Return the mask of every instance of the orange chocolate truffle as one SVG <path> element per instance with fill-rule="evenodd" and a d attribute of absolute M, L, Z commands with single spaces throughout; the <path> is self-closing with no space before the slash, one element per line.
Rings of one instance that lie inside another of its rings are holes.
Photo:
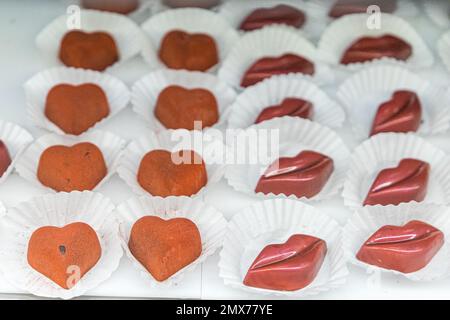
<path fill-rule="evenodd" d="M 136 10 L 139 6 L 139 0 L 82 0 L 81 3 L 84 8 L 118 13 L 121 14 L 128 14 Z"/>
<path fill-rule="evenodd" d="M 53 281 L 61 287 L 65 289 L 71 289 L 88 271 L 94 267 L 101 257 L 101 246 L 96 232 L 87 224 L 80 222 L 76 222 L 67 225 L 61 228 L 50 226 L 41 227 L 33 232 L 28 244 L 27 259 L 30 266 L 37 271 Z"/>
<path fill-rule="evenodd" d="M 39 161 L 37 172 L 37 178 L 42 184 L 57 191 L 64 191 L 68 192 L 76 190 L 81 191 L 94 189 L 99 182 L 107 175 L 107 169 L 103 155 L 99 148 L 95 145 L 88 142 L 76 144 L 70 147 L 60 145 L 56 145 L 48 148 L 41 154 Z"/>
<path fill-rule="evenodd" d="M 77 85 L 62 84 L 54 86 L 49 92 L 46 98 L 45 109 L 45 116 L 67 134 L 79 135 L 87 130 L 101 120 L 109 115 L 110 109 L 106 94 L 99 86 L 89 83 Z"/>

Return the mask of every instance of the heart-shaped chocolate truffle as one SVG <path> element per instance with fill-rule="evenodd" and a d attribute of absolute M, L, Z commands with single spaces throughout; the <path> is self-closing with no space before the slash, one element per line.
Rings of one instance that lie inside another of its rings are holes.
<path fill-rule="evenodd" d="M 393 35 L 385 35 L 378 37 L 372 37 L 368 36 L 359 38 L 347 48 L 342 57 L 340 63 L 345 65 L 354 63 L 370 61 L 375 59 L 386 58 L 393 58 L 404 61 L 408 60 L 412 54 L 412 48 L 410 44 L 403 40 Z"/>
<path fill-rule="evenodd" d="M 102 71 L 115 63 L 119 60 L 119 53 L 114 38 L 106 32 L 98 32 L 88 33 L 77 30 L 66 32 L 61 42 L 59 52 L 59 58 L 66 66 L 71 67 L 96 70 L 97 71 Z"/>
<path fill-rule="evenodd" d="M 403 273 L 409 273 L 417 271 L 425 267 L 440 249 L 444 243 L 444 234 L 436 228 L 424 222 L 413 220 L 402 226 L 398 226 L 386 225 L 377 230 L 362 246 L 357 254 L 357 259 L 366 263 L 390 270 L 396 270 Z"/>
<path fill-rule="evenodd" d="M 391 204 L 396 205 L 403 202 L 417 201 L 418 202 L 423 201 L 426 195 L 429 176 L 430 165 L 423 161 L 415 159 L 402 159 L 397 167 L 384 169 L 380 171 L 370 188 L 363 205 L 387 205 Z"/>
<path fill-rule="evenodd" d="M 1 140 L 0 141 L 0 178 L 4 174 L 10 165 L 12 161 L 7 147 L 6 148 L 6 144 Z"/>
<path fill-rule="evenodd" d="M 218 121 L 219 117 L 217 102 L 215 97 L 209 90 L 203 89 L 188 89 L 175 85 L 164 88 L 159 95 L 156 103 L 155 112 L 156 117 L 166 128 L 173 129 L 183 129 L 194 130 L 194 121 L 201 121 L 201 128 L 209 127 L 213 125 Z"/>
<path fill-rule="evenodd" d="M 285 98 L 281 104 L 273 106 L 268 107 L 262 110 L 262 111 L 258 116 L 255 122 L 255 124 L 271 119 L 284 116 L 297 117 L 307 119 L 311 119 L 313 115 L 313 105 L 308 101 L 298 98 Z"/>
<path fill-rule="evenodd" d="M 100 259 L 102 250 L 97 234 L 89 225 L 81 222 L 76 222 L 67 225 L 61 228 L 50 226 L 42 227 L 34 231 L 28 243 L 27 259 L 30 266 L 37 271 L 53 281 L 61 287 L 65 289 L 71 289 L 87 272 L 93 268 Z"/>
<path fill-rule="evenodd" d="M 191 150 L 181 150 L 177 152 L 171 153 L 165 150 L 154 150 L 147 153 L 141 160 L 137 175 L 137 179 L 140 186 L 152 195 L 165 197 L 170 196 L 190 196 L 196 194 L 207 182 L 207 174 L 205 165 L 201 156 Z"/>
<path fill-rule="evenodd" d="M 222 2 L 219 0 L 163 0 L 163 3 L 167 6 L 174 8 L 195 7 L 207 9 L 214 7 L 220 4 Z"/>
<path fill-rule="evenodd" d="M 136 221 L 131 230 L 128 246 L 133 255 L 148 271 L 157 281 L 164 281 L 180 270 L 193 262 L 201 255 L 202 249 L 201 237 L 198 228 L 191 220 L 184 218 L 176 218 L 168 220 L 164 220 L 155 216 L 145 216 Z"/>
<path fill-rule="evenodd" d="M 132 12 L 136 10 L 139 6 L 139 0 L 82 0 L 81 3 L 84 8 L 118 13 L 121 14 L 127 14 Z"/>
<path fill-rule="evenodd" d="M 314 64 L 308 60 L 295 54 L 285 54 L 279 57 L 267 57 L 259 59 L 253 64 L 250 67 L 244 74 L 241 81 L 241 87 L 247 87 L 253 85 L 261 81 L 274 75 L 293 73 L 301 73 L 309 75 L 314 74 Z"/>
<path fill-rule="evenodd" d="M 393 13 L 397 8 L 397 0 L 337 0 L 334 4 L 329 12 L 329 16 L 333 18 L 338 18 L 344 15 L 358 13 L 367 13 L 368 7 L 375 5 L 379 8 L 381 12 L 389 13 Z"/>
<path fill-rule="evenodd" d="M 272 163 L 266 170 L 264 174 L 260 178 L 254 192 L 262 192 L 266 194 L 272 193 L 276 195 L 280 194 L 284 194 L 288 196 L 293 194 L 299 197 L 311 198 L 319 193 L 326 184 L 334 169 L 333 160 L 325 155 L 312 151 L 306 150 L 300 152 L 296 157 L 283 157 Z"/>
<path fill-rule="evenodd" d="M 301 234 L 294 234 L 283 244 L 274 244 L 266 246 L 257 257 L 250 267 L 244 279 L 244 284 L 248 286 L 272 290 L 293 291 L 301 289 L 307 286 L 314 280 L 320 269 L 324 260 L 327 250 L 326 242 L 321 239 L 312 236 Z"/>
<path fill-rule="evenodd" d="M 59 145 L 52 146 L 44 150 L 40 157 L 37 172 L 37 179 L 44 185 L 58 191 L 64 191 L 68 192 L 76 190 L 81 191 L 94 189 L 99 182 L 107 175 L 107 169 L 103 155 L 100 149 L 92 143 L 85 142 L 76 144 L 70 147 Z"/>
<path fill-rule="evenodd" d="M 375 116 L 370 134 L 371 136 L 381 132 L 414 132 L 418 130 L 421 122 L 421 104 L 417 95 L 413 92 L 405 90 L 395 91 L 390 100 L 380 105 Z"/>
<path fill-rule="evenodd" d="M 86 84 L 76 85 L 62 84 L 54 86 L 49 92 L 46 98 L 45 109 L 45 116 L 67 134 L 79 135 L 93 126 L 98 122 L 109 115 L 109 104 L 106 96 L 103 90 L 95 84 L 87 83 Z"/>
<path fill-rule="evenodd" d="M 305 20 L 305 14 L 300 10 L 294 7 L 285 4 L 281 4 L 270 8 L 260 8 L 255 10 L 248 15 L 241 24 L 239 28 L 245 31 L 250 31 L 262 28 L 265 26 L 273 24 L 283 24 L 298 28 L 299 28 L 304 24 Z"/>
<path fill-rule="evenodd" d="M 206 71 L 217 64 L 219 60 L 217 47 L 214 39 L 210 35 L 200 33 L 192 34 L 179 30 L 175 30 L 167 33 L 162 40 L 159 52 L 159 56 L 161 60 L 168 68 L 175 69 L 184 69 L 194 71 Z"/>

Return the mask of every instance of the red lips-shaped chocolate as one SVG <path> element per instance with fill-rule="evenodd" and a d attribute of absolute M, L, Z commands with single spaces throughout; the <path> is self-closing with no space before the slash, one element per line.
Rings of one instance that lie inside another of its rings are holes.
<path fill-rule="evenodd" d="M 298 28 L 299 28 L 304 24 L 305 20 L 305 14 L 300 10 L 294 7 L 287 5 L 281 4 L 270 8 L 260 8 L 255 10 L 249 14 L 241 24 L 239 28 L 242 30 L 247 31 L 255 30 L 271 24 L 283 24 Z"/>
<path fill-rule="evenodd" d="M 256 187 L 255 192 L 262 192 L 265 194 L 273 193 L 274 194 L 296 195 L 298 197 L 305 197 L 310 198 L 318 194 L 326 184 L 334 169 L 333 160 L 325 155 L 312 151 L 302 151 L 297 156 L 290 158 L 288 157 L 280 158 L 269 166 L 262 177 L 261 176 Z"/>
<path fill-rule="evenodd" d="M 441 231 L 430 225 L 421 221 L 413 220 L 402 226 L 396 226 L 386 225 L 377 230 L 362 246 L 357 254 L 357 259 L 366 263 L 380 267 L 385 269 L 396 270 L 403 273 L 409 273 L 417 271 L 425 267 L 432 259 L 444 243 L 444 235 Z"/>
<path fill-rule="evenodd" d="M 405 90 L 395 91 L 390 100 L 380 105 L 376 114 L 372 127 L 370 135 L 371 136 L 381 132 L 415 132 L 419 128 L 421 121 L 421 104 L 417 95 L 413 92 Z"/>
<path fill-rule="evenodd" d="M 344 15 L 358 13 L 366 13 L 369 6 L 376 5 L 380 8 L 381 12 L 392 13 L 397 9 L 397 0 L 337 0 L 329 12 L 329 16 L 333 18 L 338 18 Z"/>
<path fill-rule="evenodd" d="M 327 247 L 325 241 L 312 236 L 300 234 L 292 235 L 284 244 L 274 244 L 266 246 L 257 257 L 252 264 L 247 273 L 244 280 L 244 284 L 248 286 L 272 290 L 293 291 L 304 288 L 312 282 L 318 273 L 324 260 L 327 251 Z"/>
<path fill-rule="evenodd" d="M 391 204 L 396 205 L 403 202 L 417 201 L 418 202 L 423 201 L 426 195 L 429 176 L 430 165 L 426 162 L 415 159 L 402 159 L 396 168 L 388 168 L 380 171 L 372 185 L 364 201 L 364 205 L 387 205 Z"/>
<path fill-rule="evenodd" d="M 281 104 L 265 108 L 258 116 L 255 122 L 255 124 L 274 118 L 279 117 L 287 116 L 304 118 L 305 119 L 311 119 L 313 115 L 313 105 L 308 101 L 302 99 L 296 98 L 285 98 Z"/>
<path fill-rule="evenodd" d="M 353 63 L 369 61 L 386 57 L 387 58 L 394 58 L 398 60 L 406 61 L 412 54 L 412 48 L 410 44 L 403 40 L 393 35 L 384 35 L 380 37 L 369 37 L 369 36 L 360 38 L 351 44 L 349 48 L 344 52 L 340 63 L 345 65 Z"/>
<path fill-rule="evenodd" d="M 5 144 L 1 139 L 0 142 L 0 177 L 3 176 L 3 175 L 8 168 L 12 161 L 8 150 Z"/>
<path fill-rule="evenodd" d="M 257 61 L 245 72 L 241 82 L 241 87 L 248 87 L 274 75 L 293 73 L 301 73 L 311 75 L 315 72 L 314 64 L 308 60 L 295 54 L 285 54 L 279 57 L 268 57 L 262 58 Z"/>

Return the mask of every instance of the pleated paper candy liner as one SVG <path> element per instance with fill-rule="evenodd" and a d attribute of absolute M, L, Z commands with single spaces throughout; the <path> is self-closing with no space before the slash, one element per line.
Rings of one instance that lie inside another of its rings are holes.
<path fill-rule="evenodd" d="M 338 19 L 331 23 L 323 33 L 318 45 L 319 54 L 322 59 L 332 65 L 338 65 L 344 69 L 353 70 L 357 70 L 380 61 L 395 61 L 395 63 L 414 68 L 420 68 L 432 66 L 434 62 L 434 56 L 424 41 L 412 26 L 404 20 L 391 14 L 381 13 L 379 17 L 380 21 L 380 28 L 369 29 L 368 25 L 368 15 L 364 13 L 362 14 L 351 14 Z M 376 59 L 370 61 L 354 63 L 347 65 L 341 65 L 340 60 L 346 50 L 353 42 L 362 37 L 368 36 L 375 37 L 380 36 L 390 34 L 406 41 L 412 46 L 412 56 L 406 61 L 402 61 L 391 58 Z"/>
<path fill-rule="evenodd" d="M 292 28 L 284 25 L 271 25 L 245 34 L 241 38 L 235 45 L 221 66 L 218 73 L 219 77 L 231 85 L 236 88 L 243 89 L 240 84 L 243 76 L 248 68 L 259 59 L 266 57 L 278 57 L 285 54 L 295 54 L 303 57 L 314 63 L 315 67 L 315 74 L 311 75 L 302 75 L 320 85 L 323 84 L 328 84 L 334 81 L 334 76 L 329 67 L 324 63 L 318 60 L 318 53 L 313 44 L 301 36 L 299 32 Z"/>
<path fill-rule="evenodd" d="M 346 259 L 342 246 L 342 238 L 341 227 L 331 218 L 313 207 L 298 201 L 283 199 L 261 201 L 247 208 L 234 215 L 228 226 L 220 256 L 219 269 L 219 275 L 224 281 L 225 285 L 249 292 L 264 295 L 274 295 L 298 298 L 321 293 L 341 286 L 345 283 L 348 272 L 346 264 Z M 256 257 L 266 245 L 283 243 L 293 234 L 305 234 L 317 237 L 325 241 L 327 245 L 327 253 L 320 270 L 313 282 L 303 289 L 295 291 L 278 291 L 251 287 L 243 285 L 243 280 L 249 267 Z"/>
<path fill-rule="evenodd" d="M 45 116 L 45 109 L 46 99 L 49 92 L 54 86 L 61 84 L 82 85 L 80 84 L 91 83 L 98 85 L 106 94 L 110 110 L 109 115 L 95 124 L 92 128 L 97 126 L 118 113 L 125 108 L 130 100 L 130 93 L 126 85 L 118 79 L 110 75 L 90 70 L 86 70 L 73 68 L 58 67 L 43 71 L 35 75 L 24 84 L 27 106 L 27 112 L 29 117 L 34 124 L 44 129 L 60 134 L 65 134 L 63 130 Z"/>
<path fill-rule="evenodd" d="M 194 8 L 181 8 L 164 11 L 156 14 L 143 23 L 142 27 L 149 41 L 145 41 L 142 51 L 143 59 L 152 67 L 167 68 L 163 62 L 159 60 L 158 53 L 162 39 L 169 31 L 179 30 L 191 33 L 202 33 L 211 36 L 216 42 L 219 58 L 219 64 L 223 61 L 237 41 L 239 37 L 238 33 L 221 17 L 216 13 L 204 9 Z M 213 66 L 209 71 L 215 71 L 218 66 Z"/>
<path fill-rule="evenodd" d="M 295 74 L 275 76 L 264 80 L 248 88 L 240 94 L 230 108 L 228 123 L 229 128 L 246 128 L 254 124 L 259 114 L 267 107 L 280 104 L 286 98 L 298 98 L 306 100 L 313 104 L 313 121 L 325 126 L 333 128 L 341 127 L 345 119 L 345 113 L 341 106 L 333 100 L 323 91 L 316 85 L 301 75 Z"/>
<path fill-rule="evenodd" d="M 101 150 L 107 169 L 107 174 L 97 185 L 94 190 L 100 187 L 116 172 L 122 151 L 125 146 L 125 141 L 112 133 L 99 131 L 90 131 L 90 132 L 77 136 L 50 134 L 45 135 L 36 140 L 30 145 L 17 162 L 16 169 L 19 175 L 35 185 L 46 189 L 55 193 L 56 191 L 42 184 L 37 177 L 37 172 L 40 158 L 43 152 L 48 148 L 55 145 L 72 146 L 78 143 L 89 142 L 95 145 Z"/>
<path fill-rule="evenodd" d="M 393 206 L 374 206 L 361 208 L 348 220 L 343 230 L 344 248 L 347 258 L 354 264 L 364 268 L 370 273 L 378 272 L 389 273 L 403 276 L 414 281 L 428 281 L 441 279 L 450 275 L 450 212 L 448 207 L 429 204 L 423 204 L 415 202 L 411 202 Z M 413 273 L 404 273 L 394 270 L 390 270 L 367 264 L 357 259 L 356 255 L 360 248 L 369 237 L 382 226 L 389 225 L 401 226 L 412 220 L 419 220 L 429 224 L 437 228 L 444 233 L 444 237 L 445 243 L 427 266 Z"/>
<path fill-rule="evenodd" d="M 447 68 L 450 73 L 450 30 L 443 35 L 441 37 L 438 41 L 437 48 L 438 46 L 438 52 L 444 64 Z"/>
<path fill-rule="evenodd" d="M 184 129 L 166 130 L 159 133 L 152 133 L 129 143 L 125 149 L 117 170 L 118 176 L 126 182 L 137 195 L 152 195 L 142 188 L 137 179 L 138 170 L 142 159 L 147 153 L 153 150 L 166 150 L 170 152 L 174 152 L 182 150 L 192 150 L 202 157 L 205 164 L 207 175 L 207 184 L 196 194 L 191 196 L 199 196 L 208 186 L 216 183 L 220 180 L 224 173 L 225 167 L 223 163 L 220 163 L 220 157 L 224 150 L 223 141 L 217 137 L 208 133 L 208 131 L 190 131 Z"/>
<path fill-rule="evenodd" d="M 29 132 L 21 127 L 13 123 L 0 120 L 0 140 L 5 144 L 11 159 L 11 163 L 7 169 L 0 178 L 0 184 L 4 182 L 13 170 L 18 160 L 23 152 L 26 148 L 33 140 L 33 138 Z"/>
<path fill-rule="evenodd" d="M 417 132 L 419 135 L 432 135 L 444 132 L 448 130 L 450 126 L 450 109 L 441 107 L 444 105 L 450 105 L 450 96 L 443 87 L 436 86 L 405 68 L 399 66 L 379 65 L 369 67 L 354 74 L 347 78 L 337 91 L 337 96 L 344 106 L 348 115 L 356 136 L 362 140 L 367 139 L 369 136 L 373 121 L 379 106 L 384 102 L 389 101 L 396 90 L 409 90 L 414 92 L 418 95 L 422 108 L 422 122 Z"/>
<path fill-rule="evenodd" d="M 133 57 L 141 51 L 144 37 L 143 33 L 137 24 L 127 17 L 121 14 L 91 10 L 81 10 L 78 12 L 65 14 L 60 16 L 54 20 L 39 33 L 36 39 L 36 44 L 42 55 L 53 60 L 55 64 L 62 65 L 62 63 L 59 59 L 59 51 L 61 41 L 66 33 L 72 30 L 80 30 L 86 32 L 95 32 L 99 31 L 106 32 L 113 36 L 119 53 L 119 61 L 108 69 Z M 79 16 L 79 28 L 70 26 L 70 21 L 76 22 Z"/>
<path fill-rule="evenodd" d="M 151 286 L 155 287 L 160 286 L 171 286 L 181 282 L 184 276 L 188 273 L 193 271 L 218 249 L 222 246 L 222 242 L 226 231 L 227 223 L 222 214 L 214 208 L 204 203 L 197 198 L 193 199 L 184 196 L 180 197 L 171 196 L 166 198 L 145 196 L 131 198 L 117 207 L 117 213 L 120 224 L 120 235 L 123 248 L 127 256 L 132 262 L 135 267 Z M 166 220 L 177 218 L 186 218 L 194 222 L 199 230 L 202 243 L 202 253 L 196 260 L 176 273 L 166 280 L 161 282 L 157 281 L 133 255 L 129 249 L 128 245 L 131 229 L 135 222 L 145 216 L 156 216 Z"/>
<path fill-rule="evenodd" d="M 44 297 L 68 299 L 83 295 L 88 291 L 93 289 L 110 277 L 113 272 L 117 269 L 123 252 L 118 234 L 118 225 L 113 215 L 114 205 L 110 200 L 101 194 L 87 191 L 77 192 L 49 194 L 33 198 L 9 210 L 6 217 L 1 221 L 7 241 L 1 244 L 0 254 L 2 261 L 0 268 L 6 280 L 19 289 L 35 295 Z M 91 270 L 85 274 L 75 286 L 68 290 L 62 288 L 52 281 L 32 268 L 27 261 L 27 254 L 28 242 L 33 232 L 37 229 L 44 226 L 52 226 L 61 227 L 74 222 L 83 222 L 89 224 L 96 232 L 102 248 L 101 258 Z"/>
<path fill-rule="evenodd" d="M 345 180 L 343 192 L 344 204 L 353 209 L 361 208 L 371 185 L 378 174 L 382 169 L 397 167 L 401 159 L 412 158 L 427 162 L 430 166 L 430 171 L 428 185 L 428 191 L 423 203 L 444 204 L 450 203 L 450 169 L 449 162 L 444 152 L 434 146 L 423 139 L 413 134 L 395 133 L 380 133 L 365 141 L 354 149 L 351 159 L 347 176 Z"/>
<path fill-rule="evenodd" d="M 450 28 L 450 18 L 448 13 L 450 9 L 450 3 L 444 1 L 431 0 L 427 1 L 422 2 L 424 9 L 424 11 L 431 20 L 438 26 L 442 28 Z"/>
<path fill-rule="evenodd" d="M 160 93 L 167 87 L 173 85 L 177 85 L 189 89 L 193 89 L 200 88 L 208 90 L 215 96 L 218 106 L 219 114 L 220 114 L 218 123 L 215 124 L 216 127 L 225 121 L 226 111 L 235 99 L 236 95 L 235 91 L 224 82 L 215 76 L 211 74 L 181 70 L 172 70 L 166 69 L 153 72 L 145 76 L 136 82 L 132 89 L 132 99 L 133 110 L 144 118 L 150 126 L 152 130 L 158 132 L 166 129 L 162 123 L 155 117 L 154 110 Z"/>
<path fill-rule="evenodd" d="M 260 139 L 257 144 L 248 146 L 251 153 L 257 154 L 261 154 L 258 148 L 261 143 L 267 143 L 267 150 L 272 150 L 272 154 L 269 157 L 270 162 L 253 164 L 252 163 L 228 165 L 225 174 L 229 185 L 237 191 L 267 199 L 268 198 L 280 197 L 294 199 L 299 199 L 294 195 L 280 194 L 276 195 L 272 193 L 266 194 L 261 192 L 255 193 L 255 188 L 259 179 L 269 165 L 279 157 L 292 157 L 304 150 L 316 151 L 325 155 L 333 159 L 334 165 L 334 170 L 328 181 L 321 191 L 317 195 L 308 199 L 302 196 L 301 200 L 308 201 L 316 201 L 325 199 L 337 194 L 342 187 L 344 182 L 347 170 L 347 165 L 350 153 L 346 146 L 339 136 L 333 130 L 314 122 L 300 118 L 286 117 L 282 117 L 266 121 L 248 128 L 248 129 L 242 133 L 246 135 L 251 131 L 269 130 L 279 130 L 279 145 L 274 147 L 278 150 L 273 150 L 271 145 L 272 141 L 267 141 Z"/>

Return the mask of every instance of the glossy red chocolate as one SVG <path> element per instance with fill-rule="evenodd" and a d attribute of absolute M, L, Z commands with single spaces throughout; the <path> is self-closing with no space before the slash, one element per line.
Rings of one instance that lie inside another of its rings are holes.
<path fill-rule="evenodd" d="M 265 57 L 260 59 L 250 66 L 250 68 L 245 72 L 241 82 L 241 87 L 248 87 L 274 75 L 293 73 L 301 73 L 311 75 L 315 72 L 314 64 L 308 60 L 295 54 L 285 54 L 279 57 Z"/>
<path fill-rule="evenodd" d="M 362 246 L 357 254 L 357 259 L 366 263 L 380 267 L 385 269 L 396 270 L 403 273 L 409 273 L 417 271 L 425 267 L 432 259 L 444 243 L 444 235 L 441 231 L 430 225 L 421 221 L 413 220 L 402 226 L 398 226 L 386 225 L 377 230 Z"/>
<path fill-rule="evenodd" d="M 337 0 L 329 12 L 329 16 L 335 18 L 340 17 L 344 15 L 358 13 L 366 13 L 369 6 L 376 5 L 380 8 L 381 12 L 392 13 L 397 9 L 397 0 Z"/>
<path fill-rule="evenodd" d="M 121 14 L 128 14 L 136 10 L 139 6 L 139 0 L 82 0 L 81 3 L 84 8 L 118 13 Z"/>
<path fill-rule="evenodd" d="M 353 63 L 369 61 L 386 57 L 387 58 L 394 58 L 398 60 L 406 61 L 412 54 L 412 48 L 410 44 L 403 40 L 393 35 L 385 35 L 378 37 L 362 37 L 353 42 L 350 46 L 344 53 L 341 59 L 340 63 L 345 65 Z"/>
<path fill-rule="evenodd" d="M 333 160 L 325 155 L 312 151 L 303 151 L 294 157 L 283 157 L 272 163 L 260 178 L 256 187 L 255 192 L 262 192 L 265 194 L 273 193 L 274 194 L 296 195 L 298 197 L 305 197 L 310 198 L 318 194 L 326 184 L 334 169 Z"/>
<path fill-rule="evenodd" d="M 381 132 L 416 132 L 420 125 L 422 113 L 420 100 L 417 95 L 413 92 L 405 90 L 395 91 L 390 100 L 380 105 L 375 116 L 370 135 L 371 136 Z"/>
<path fill-rule="evenodd" d="M 430 167 L 428 163 L 415 159 L 402 159 L 397 167 L 393 168 L 388 168 L 380 171 L 375 180 L 370 188 L 366 198 L 364 201 L 364 205 L 390 205 L 388 204 L 396 205 L 403 202 L 417 201 L 418 202 L 423 201 L 426 195 L 429 176 Z"/>
<path fill-rule="evenodd" d="M 260 8 L 255 10 L 248 15 L 241 24 L 239 28 L 245 31 L 250 31 L 262 28 L 262 27 L 273 24 L 283 24 L 298 28 L 299 28 L 304 24 L 305 20 L 305 14 L 300 10 L 294 7 L 285 4 L 281 4 L 270 8 Z"/>
<path fill-rule="evenodd" d="M 244 279 L 244 284 L 247 286 L 273 290 L 288 291 L 293 291 L 301 289 L 307 286 L 314 280 L 320 269 L 324 260 L 327 250 L 326 242 L 313 236 L 297 234 L 292 236 L 283 244 L 274 244 L 266 246 L 257 257 L 250 267 Z"/>
<path fill-rule="evenodd" d="M 0 177 L 3 176 L 3 175 L 10 165 L 12 161 L 8 150 L 5 144 L 1 139 L 0 142 Z"/>
<path fill-rule="evenodd" d="M 255 124 L 274 118 L 279 117 L 287 116 L 304 118 L 305 119 L 311 119 L 313 115 L 313 105 L 308 101 L 302 99 L 296 98 L 285 98 L 281 104 L 273 106 L 268 107 L 262 110 L 262 111 L 258 116 L 255 122 Z"/>

